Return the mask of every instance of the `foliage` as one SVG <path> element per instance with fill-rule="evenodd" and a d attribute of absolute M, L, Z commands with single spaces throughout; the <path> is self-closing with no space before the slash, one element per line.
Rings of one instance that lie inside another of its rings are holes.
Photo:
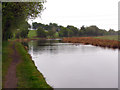
<path fill-rule="evenodd" d="M 71 25 L 66 26 L 68 27 L 61 26 L 55 23 L 49 23 L 49 25 L 35 22 L 33 24 L 34 29 L 36 29 L 40 27 L 41 27 L 47 31 L 48 31 L 48 36 L 53 37 L 55 37 L 55 33 L 57 33 L 58 31 L 59 37 L 74 37 L 89 36 L 97 36 L 112 35 L 117 35 L 120 31 L 115 31 L 112 29 L 111 29 L 108 31 L 104 29 L 100 29 L 96 26 L 94 25 L 87 27 L 86 27 L 83 25 L 80 29 Z"/>
<path fill-rule="evenodd" d="M 23 30 L 20 32 L 20 36 L 23 38 L 27 38 L 29 30 Z"/>
<path fill-rule="evenodd" d="M 54 27 L 52 29 L 48 31 L 48 36 L 52 37 L 53 39 L 55 36 L 56 31 Z"/>
<path fill-rule="evenodd" d="M 32 38 L 36 36 L 37 36 L 37 31 L 35 30 L 29 30 L 28 34 L 28 38 Z"/>
<path fill-rule="evenodd" d="M 77 28 L 73 26 L 68 25 L 67 28 L 71 30 L 70 32 L 72 32 L 72 35 L 70 34 L 72 36 L 78 36 L 78 32 L 79 32 L 78 28 Z"/>
<path fill-rule="evenodd" d="M 28 34 L 29 30 L 20 30 L 22 31 L 18 31 L 15 35 L 15 38 L 19 38 L 17 39 L 22 38 L 27 38 L 28 36 Z"/>
<path fill-rule="evenodd" d="M 3 36 L 3 40 L 8 40 L 6 39 L 11 38 L 11 33 L 12 35 L 15 30 L 16 32 L 16 30 L 21 28 L 27 20 L 29 18 L 33 18 L 37 17 L 41 13 L 43 9 L 43 5 L 44 1 L 40 1 L 42 2 L 23 2 L 25 3 L 21 2 L 3 2 L 2 5 L 2 26 Z"/>
<path fill-rule="evenodd" d="M 116 32 L 112 29 L 111 29 L 108 31 L 109 35 L 116 35 Z"/>
<path fill-rule="evenodd" d="M 18 32 L 15 34 L 15 38 L 18 38 L 19 40 L 20 36 L 20 32 Z"/>
<path fill-rule="evenodd" d="M 37 36 L 43 38 L 44 38 L 48 35 L 47 34 L 43 28 L 39 27 L 37 31 Z"/>

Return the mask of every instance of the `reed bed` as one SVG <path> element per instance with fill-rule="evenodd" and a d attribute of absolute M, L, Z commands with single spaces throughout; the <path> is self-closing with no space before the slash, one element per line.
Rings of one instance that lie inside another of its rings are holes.
<path fill-rule="evenodd" d="M 72 43 L 81 43 L 86 45 L 89 44 L 96 46 L 105 47 L 116 49 L 116 48 L 120 49 L 120 41 L 114 40 L 108 40 L 98 39 L 91 37 L 70 37 L 68 38 L 63 38 L 63 42 Z"/>

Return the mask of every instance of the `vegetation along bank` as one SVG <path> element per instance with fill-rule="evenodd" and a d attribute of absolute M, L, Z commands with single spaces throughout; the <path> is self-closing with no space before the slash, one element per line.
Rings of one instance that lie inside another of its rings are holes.
<path fill-rule="evenodd" d="M 10 66 L 12 63 L 14 59 L 12 51 L 13 53 L 14 51 L 15 50 L 16 50 L 16 55 L 17 53 L 18 57 L 16 57 L 15 63 L 18 59 L 19 56 L 19 62 L 16 66 L 16 72 L 17 84 L 16 88 L 51 88 L 52 90 L 52 87 L 48 85 L 43 76 L 37 69 L 34 63 L 31 58 L 31 57 L 28 53 L 28 52 L 22 44 L 18 42 L 3 42 L 4 45 L 3 46 L 3 72 L 2 71 L 3 75 L 3 88 L 7 88 L 5 86 L 7 78 L 6 80 L 6 76 L 7 76 L 9 71 L 8 71 Z M 14 46 L 15 49 L 13 49 L 12 47 Z M 10 79 L 10 74 L 9 77 L 8 79 Z"/>
<path fill-rule="evenodd" d="M 120 44 L 119 46 L 120 42 L 116 40 L 99 39 L 97 38 L 98 39 L 91 37 L 70 37 L 68 38 L 63 38 L 63 42 L 72 43 L 82 43 L 86 45 L 86 44 L 90 44 L 96 46 L 105 47 L 112 48 L 116 49 L 114 48 L 119 48 L 120 50 Z"/>

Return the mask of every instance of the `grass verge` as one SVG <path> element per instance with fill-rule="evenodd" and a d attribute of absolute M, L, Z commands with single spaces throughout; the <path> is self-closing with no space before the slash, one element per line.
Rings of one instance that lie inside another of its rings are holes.
<path fill-rule="evenodd" d="M 5 74 L 6 76 L 10 63 L 11 65 L 12 59 L 11 54 L 13 53 L 12 44 L 12 42 L 4 41 L 2 43 L 2 87 L 4 86 L 5 78 Z"/>
<path fill-rule="evenodd" d="M 36 36 L 37 36 L 36 30 L 30 30 L 28 34 L 28 38 L 32 38 Z"/>
<path fill-rule="evenodd" d="M 15 46 L 17 50 L 21 57 L 21 63 L 17 66 L 17 70 L 18 84 L 18 88 L 51 88 L 52 90 L 51 86 L 50 86 L 46 83 L 45 79 L 41 73 L 39 72 L 35 66 L 34 62 L 32 61 L 31 57 L 28 53 L 27 51 L 21 43 L 16 43 L 16 46 Z"/>
<path fill-rule="evenodd" d="M 115 40 L 119 41 L 118 38 L 120 36 L 116 35 L 111 35 L 109 36 L 101 36 L 95 37 L 93 38 L 102 39 L 111 40 Z"/>

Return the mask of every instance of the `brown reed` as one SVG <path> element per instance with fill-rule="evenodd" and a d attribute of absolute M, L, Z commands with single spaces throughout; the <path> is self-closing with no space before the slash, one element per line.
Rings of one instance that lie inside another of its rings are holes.
<path fill-rule="evenodd" d="M 81 43 L 86 45 L 89 44 L 96 46 L 105 47 L 116 49 L 116 48 L 120 49 L 120 41 L 114 40 L 107 40 L 103 39 L 105 40 L 101 39 L 97 39 L 92 37 L 70 37 L 66 38 L 63 38 L 63 42 L 72 43 Z"/>

